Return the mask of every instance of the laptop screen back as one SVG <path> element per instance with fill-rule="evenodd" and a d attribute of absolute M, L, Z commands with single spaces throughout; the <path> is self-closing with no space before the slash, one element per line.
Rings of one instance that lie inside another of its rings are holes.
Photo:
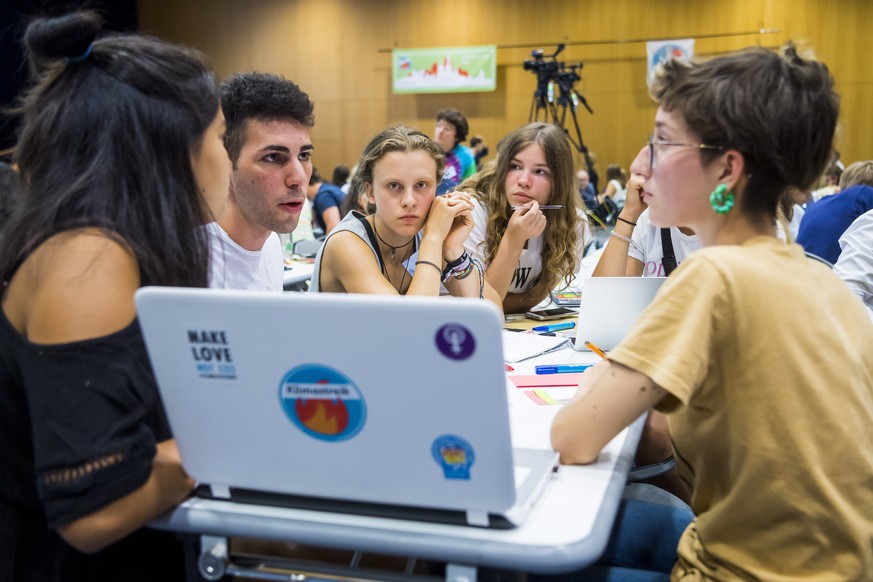
<path fill-rule="evenodd" d="M 640 315 L 650 303 L 666 278 L 650 277 L 592 277 L 585 280 L 583 285 L 574 347 L 578 350 L 589 350 L 583 343 L 588 340 L 603 350 L 610 350 L 616 347 L 630 330 Z"/>
<path fill-rule="evenodd" d="M 231 487 L 275 493 L 447 509 L 500 512 L 514 504 L 513 464 L 501 341 L 502 318 L 494 305 L 478 300 L 322 294 L 283 294 L 202 289 L 146 288 L 137 291 L 136 301 L 144 336 L 185 469 L 197 480 L 218 489 Z"/>

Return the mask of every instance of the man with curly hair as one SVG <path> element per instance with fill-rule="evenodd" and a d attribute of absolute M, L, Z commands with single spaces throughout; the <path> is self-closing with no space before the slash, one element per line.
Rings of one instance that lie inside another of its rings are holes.
<path fill-rule="evenodd" d="M 225 213 L 208 226 L 211 241 L 210 286 L 219 288 L 283 290 L 283 254 L 278 233 L 290 233 L 296 228 L 301 214 L 312 169 L 310 129 L 314 124 L 313 105 L 308 96 L 295 84 L 277 75 L 261 73 L 244 73 L 231 76 L 221 86 L 221 103 L 226 121 L 224 143 L 232 163 L 229 197 Z"/>

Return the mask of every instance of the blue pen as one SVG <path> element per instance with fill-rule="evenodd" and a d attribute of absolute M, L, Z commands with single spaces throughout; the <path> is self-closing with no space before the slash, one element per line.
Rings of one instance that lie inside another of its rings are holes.
<path fill-rule="evenodd" d="M 537 365 L 535 368 L 537 374 L 547 374 L 570 373 L 575 373 L 582 372 L 594 364 L 583 364 L 581 365 Z"/>
<path fill-rule="evenodd" d="M 533 327 L 531 331 L 540 332 L 552 332 L 562 330 L 575 328 L 576 322 L 565 322 L 563 323 L 553 324 Z"/>

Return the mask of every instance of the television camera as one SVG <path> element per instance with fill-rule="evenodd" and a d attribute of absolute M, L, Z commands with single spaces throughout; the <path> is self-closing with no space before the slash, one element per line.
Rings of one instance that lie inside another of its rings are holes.
<path fill-rule="evenodd" d="M 579 71 L 583 67 L 582 63 L 567 65 L 563 62 L 557 60 L 557 56 L 564 50 L 566 44 L 559 44 L 552 55 L 545 55 L 542 49 L 532 50 L 531 59 L 524 61 L 523 68 L 535 73 L 537 77 L 537 85 L 534 93 L 529 116 L 529 122 L 542 120 L 559 126 L 564 130 L 572 144 L 584 155 L 589 166 L 587 148 L 584 144 L 576 115 L 576 111 L 581 103 L 592 115 L 593 111 L 584 97 L 573 86 L 582 79 Z M 569 112 L 576 134 L 572 135 L 566 127 L 566 119 Z"/>

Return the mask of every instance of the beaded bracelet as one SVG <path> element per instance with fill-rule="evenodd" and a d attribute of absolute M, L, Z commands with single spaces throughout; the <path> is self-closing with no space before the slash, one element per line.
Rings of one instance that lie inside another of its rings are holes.
<path fill-rule="evenodd" d="M 637 245 L 632 241 L 632 239 L 626 236 L 616 233 L 613 231 L 609 233 L 611 237 L 614 237 L 627 243 L 632 247 L 639 252 Z"/>
<path fill-rule="evenodd" d="M 628 244 L 632 244 L 632 240 L 628 237 L 614 232 L 613 230 L 611 233 L 610 231 L 610 236 L 618 239 L 628 243 Z"/>
<path fill-rule="evenodd" d="M 452 270 L 452 275 L 455 279 L 460 280 L 466 278 L 471 273 L 473 269 L 473 265 L 472 261 L 468 261 L 465 268 L 457 270 Z"/>

